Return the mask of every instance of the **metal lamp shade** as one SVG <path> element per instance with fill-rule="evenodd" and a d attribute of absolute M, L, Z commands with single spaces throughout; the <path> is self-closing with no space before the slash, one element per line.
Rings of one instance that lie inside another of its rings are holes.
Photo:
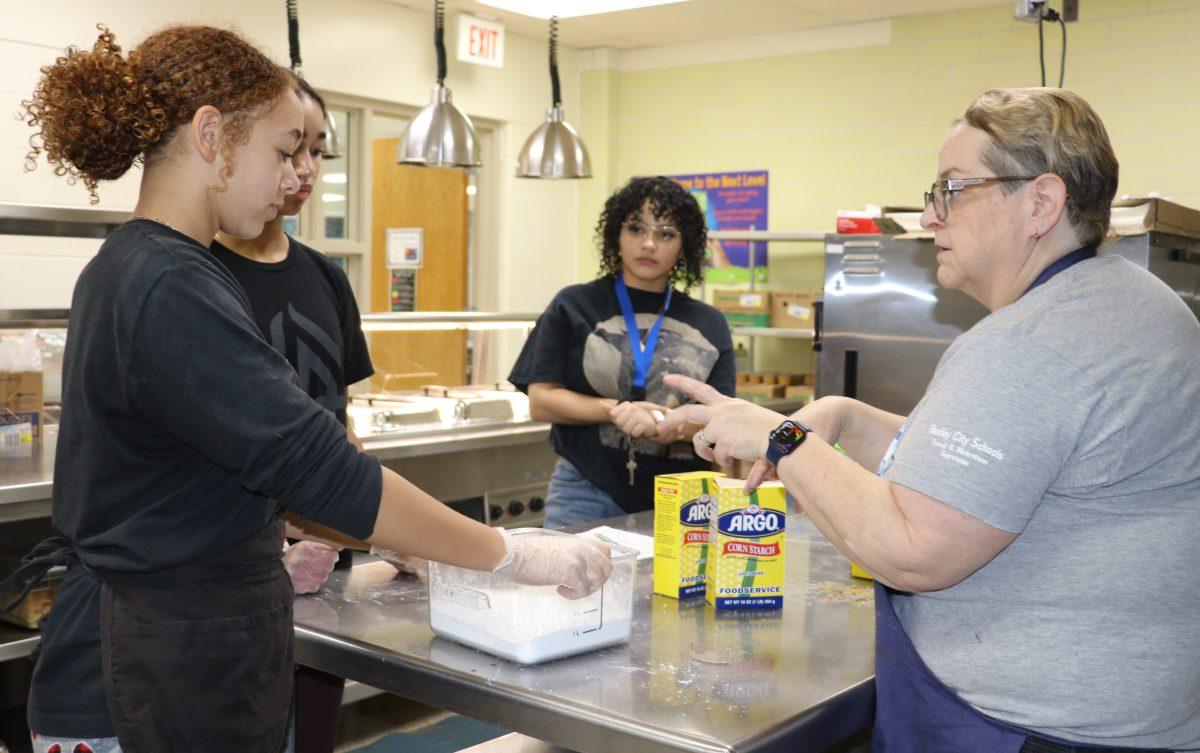
<path fill-rule="evenodd" d="M 397 150 L 397 162 L 435 167 L 475 167 L 481 165 L 480 146 L 470 119 L 453 104 L 450 90 L 443 85 L 438 84 L 433 87 L 432 101 L 415 116 L 401 136 Z"/>
<path fill-rule="evenodd" d="M 325 149 L 323 155 L 324 159 L 330 159 L 341 158 L 343 155 L 341 138 L 339 134 L 331 111 L 326 108 L 325 115 L 325 128 L 326 138 Z"/>
<path fill-rule="evenodd" d="M 518 156 L 517 177 L 547 179 L 574 179 L 591 177 L 591 166 L 587 149 L 577 132 L 565 121 L 562 107 L 550 107 L 547 112 L 546 122 L 537 128 L 526 141 Z"/>

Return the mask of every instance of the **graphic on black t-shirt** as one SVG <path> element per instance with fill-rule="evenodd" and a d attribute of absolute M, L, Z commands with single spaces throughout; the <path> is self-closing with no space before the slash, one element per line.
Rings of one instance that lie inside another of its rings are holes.
<path fill-rule="evenodd" d="M 633 372 L 633 355 L 611 277 L 563 289 L 549 305 L 528 338 L 508 379 L 522 391 L 537 382 L 557 384 L 580 394 L 623 400 L 630 397 Z M 710 464 L 694 455 L 690 441 L 664 446 L 643 438 L 632 443 L 637 457 L 634 485 L 629 484 L 628 465 L 629 438 L 608 422 L 597 424 L 553 424 L 550 437 L 551 447 L 587 479 L 630 513 L 651 508 L 653 497 L 653 478 L 657 475 L 707 469 Z M 731 335 L 721 312 L 677 290 L 666 313 L 645 386 L 647 401 L 666 406 L 690 401 L 686 395 L 666 388 L 662 378 L 671 373 L 684 374 L 707 383 L 725 395 L 735 394 L 735 367 Z M 662 310 L 664 294 L 630 288 L 630 294 L 640 336 L 645 336 Z"/>
<path fill-rule="evenodd" d="M 334 375 L 342 373 L 341 348 L 321 327 L 299 313 L 289 300 L 286 310 L 277 312 L 270 322 L 270 341 L 273 348 L 290 360 L 289 354 L 294 354 L 294 363 L 302 388 L 317 402 L 327 409 L 340 416 L 344 413 L 345 398 Z"/>
<path fill-rule="evenodd" d="M 669 405 L 671 396 L 679 403 L 686 401 L 686 396 L 665 386 L 662 378 L 668 374 L 681 374 L 703 381 L 707 380 L 719 356 L 718 348 L 698 329 L 667 315 L 663 322 L 658 344 L 646 380 L 646 401 L 660 405 Z M 598 323 L 586 340 L 583 351 L 584 376 L 598 395 L 618 399 L 626 398 L 631 392 L 633 369 L 632 351 L 629 346 L 623 314 Z M 638 454 L 688 460 L 694 458 L 691 442 L 681 442 L 666 446 L 644 439 L 634 441 L 634 449 Z M 599 425 L 600 443 L 607 448 L 628 449 L 628 437 L 612 424 Z M 656 314 L 638 314 L 637 327 L 643 333 L 655 324 Z"/>

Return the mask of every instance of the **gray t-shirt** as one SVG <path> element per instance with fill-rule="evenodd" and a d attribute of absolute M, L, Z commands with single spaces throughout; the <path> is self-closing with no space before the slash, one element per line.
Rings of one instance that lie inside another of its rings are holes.
<path fill-rule="evenodd" d="M 936 592 L 897 596 L 893 601 L 899 618 L 928 667 L 967 702 L 988 716 L 1053 736 L 1098 745 L 1181 748 L 1200 748 L 1200 324 L 1172 290 L 1144 269 L 1116 256 L 1078 263 L 962 334 L 944 354 L 928 389 L 881 467 L 885 479 L 921 492 L 1017 536 L 994 560 L 955 586 Z"/>

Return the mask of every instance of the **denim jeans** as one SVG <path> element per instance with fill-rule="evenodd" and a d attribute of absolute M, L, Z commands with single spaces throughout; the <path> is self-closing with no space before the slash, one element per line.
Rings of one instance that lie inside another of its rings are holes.
<path fill-rule="evenodd" d="M 554 530 L 574 525 L 627 514 L 610 496 L 592 484 L 569 462 L 560 457 L 551 477 L 545 508 L 546 513 L 543 527 Z"/>
<path fill-rule="evenodd" d="M 121 753 L 122 750 L 116 737 L 100 738 L 67 738 L 40 736 L 32 737 L 32 750 L 36 753 L 75 753 L 75 751 L 90 751 L 94 753 Z"/>

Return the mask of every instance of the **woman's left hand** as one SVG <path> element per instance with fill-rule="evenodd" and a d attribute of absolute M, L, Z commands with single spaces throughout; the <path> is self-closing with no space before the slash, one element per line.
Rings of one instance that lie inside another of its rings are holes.
<path fill-rule="evenodd" d="M 652 403 L 637 401 L 620 402 L 609 410 L 610 420 L 615 426 L 630 437 L 635 439 L 640 438 L 656 439 L 660 433 L 658 423 L 665 415 L 666 409 Z"/>
<path fill-rule="evenodd" d="M 668 431 L 685 423 L 696 424 L 704 428 L 693 436 L 693 446 L 700 457 L 725 466 L 732 465 L 735 459 L 757 461 L 765 457 L 769 433 L 787 418 L 783 415 L 741 399 L 727 397 L 708 384 L 682 375 L 669 375 L 664 378 L 667 385 L 684 392 L 696 400 L 697 404 L 684 405 L 671 411 L 659 426 L 659 432 Z"/>

